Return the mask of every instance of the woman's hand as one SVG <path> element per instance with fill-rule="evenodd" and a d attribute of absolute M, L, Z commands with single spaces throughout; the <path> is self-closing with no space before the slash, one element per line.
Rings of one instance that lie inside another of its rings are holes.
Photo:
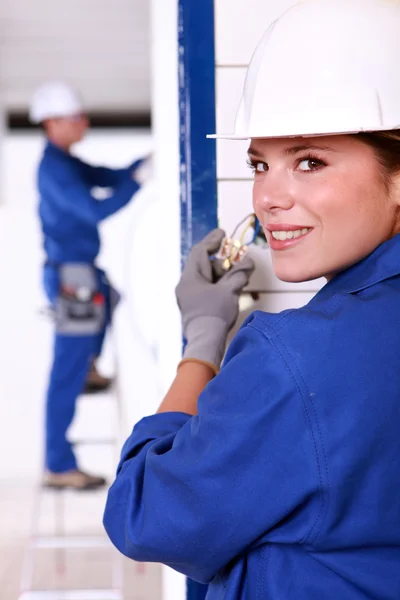
<path fill-rule="evenodd" d="M 182 317 L 184 334 L 187 340 L 187 345 L 184 352 L 183 360 L 195 360 L 211 365 L 218 371 L 224 354 L 228 333 L 235 323 L 239 313 L 239 295 L 247 284 L 255 265 L 249 256 L 244 256 L 232 269 L 225 273 L 214 283 L 215 272 L 221 270 L 213 268 L 216 259 L 210 259 L 218 251 L 225 236 L 225 232 L 220 229 L 216 229 L 206 236 L 200 243 L 193 247 L 186 264 L 180 281 L 176 289 L 176 294 Z"/>

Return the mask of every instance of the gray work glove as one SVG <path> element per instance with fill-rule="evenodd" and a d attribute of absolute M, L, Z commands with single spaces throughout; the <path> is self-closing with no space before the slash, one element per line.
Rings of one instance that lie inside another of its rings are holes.
<path fill-rule="evenodd" d="M 187 340 L 187 345 L 184 351 L 183 360 L 192 359 L 207 363 L 219 369 L 225 350 L 228 333 L 235 323 L 239 313 L 239 295 L 247 284 L 255 265 L 249 256 L 245 256 L 230 271 L 226 272 L 214 283 L 215 272 L 222 273 L 220 269 L 215 269 L 215 260 L 209 258 L 218 251 L 225 236 L 225 231 L 216 228 L 192 249 L 184 269 L 179 283 L 176 289 L 176 294 L 182 317 L 184 334 Z"/>

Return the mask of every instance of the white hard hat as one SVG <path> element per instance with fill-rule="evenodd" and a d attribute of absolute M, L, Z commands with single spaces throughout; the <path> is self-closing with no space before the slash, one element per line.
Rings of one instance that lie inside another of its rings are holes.
<path fill-rule="evenodd" d="M 29 115 L 30 119 L 33 123 L 40 123 L 49 118 L 66 117 L 82 113 L 84 109 L 80 98 L 74 89 L 64 82 L 56 81 L 52 81 L 41 85 L 35 92 L 32 99 Z"/>
<path fill-rule="evenodd" d="M 233 134 L 223 134 L 209 137 L 233 139 L 339 134 L 400 129 L 400 4 L 392 0 L 310 0 L 296 5 L 288 10 L 267 29 L 250 62 Z"/>

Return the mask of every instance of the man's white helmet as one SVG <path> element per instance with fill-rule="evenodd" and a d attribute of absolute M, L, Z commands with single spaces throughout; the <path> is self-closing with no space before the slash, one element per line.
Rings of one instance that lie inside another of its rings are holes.
<path fill-rule="evenodd" d="M 396 0 L 308 0 L 289 9 L 267 29 L 250 62 L 233 134 L 210 136 L 219 138 L 238 139 L 339 134 L 400 129 L 400 3 Z"/>
<path fill-rule="evenodd" d="M 32 99 L 29 115 L 31 122 L 36 123 L 40 123 L 49 118 L 66 117 L 81 114 L 84 110 L 82 102 L 76 91 L 67 84 L 60 81 L 52 81 L 41 85 L 35 92 Z"/>

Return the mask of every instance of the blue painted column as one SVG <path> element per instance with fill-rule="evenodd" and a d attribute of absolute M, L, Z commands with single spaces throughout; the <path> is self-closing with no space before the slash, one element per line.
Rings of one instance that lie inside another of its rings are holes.
<path fill-rule="evenodd" d="M 217 226 L 216 141 L 206 139 L 206 134 L 215 132 L 215 63 L 214 40 L 214 0 L 179 0 L 178 44 L 179 62 L 180 164 L 181 208 L 181 256 L 183 265 L 193 244 L 199 241 L 211 230 Z M 204 600 L 208 587 L 189 580 L 187 584 L 187 600 Z"/>
<path fill-rule="evenodd" d="M 191 0 L 179 0 L 178 48 L 179 54 L 179 93 L 180 141 L 181 225 L 182 257 L 184 261 L 192 245 L 204 237 L 204 235 L 217 226 L 216 141 L 205 138 L 207 134 L 215 132 L 215 65 L 214 42 L 214 0 L 195 1 Z"/>

